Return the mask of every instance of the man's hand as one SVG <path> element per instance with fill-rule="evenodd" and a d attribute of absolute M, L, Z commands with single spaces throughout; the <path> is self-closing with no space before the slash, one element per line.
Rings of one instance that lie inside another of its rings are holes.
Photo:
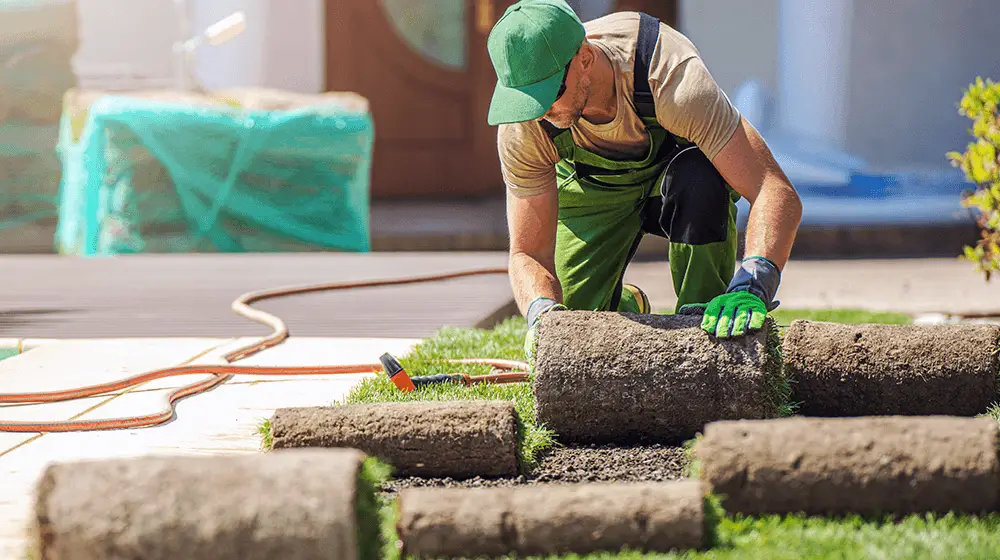
<path fill-rule="evenodd" d="M 566 306 L 558 303 L 552 299 L 541 297 L 534 300 L 529 306 L 526 318 L 529 327 L 524 342 L 524 350 L 527 362 L 533 366 L 535 358 L 537 346 L 537 335 L 538 325 L 542 316 L 547 312 L 567 310 Z"/>
<path fill-rule="evenodd" d="M 701 328 L 710 334 L 720 338 L 738 337 L 763 328 L 767 312 L 773 311 L 781 303 L 773 300 L 780 282 L 780 269 L 771 261 L 762 257 L 750 257 L 745 259 L 730 284 L 727 292 L 714 298 L 706 304 L 684 305 L 677 313 L 684 315 L 703 313 Z"/>
<path fill-rule="evenodd" d="M 701 328 L 710 334 L 720 338 L 738 337 L 763 327 L 765 321 L 767 309 L 763 301 L 758 297 L 748 292 L 741 291 L 724 294 L 713 299 L 706 307 L 703 317 Z"/>

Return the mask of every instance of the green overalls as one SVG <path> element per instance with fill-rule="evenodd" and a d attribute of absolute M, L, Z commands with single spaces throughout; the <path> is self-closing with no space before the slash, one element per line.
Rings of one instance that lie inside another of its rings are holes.
<path fill-rule="evenodd" d="M 608 159 L 575 145 L 570 131 L 547 128 L 562 158 L 556 167 L 559 199 L 558 225 L 556 245 L 556 273 L 562 285 L 564 304 L 570 309 L 638 311 L 639 307 L 631 292 L 622 289 L 622 276 L 643 235 L 648 232 L 669 239 L 669 263 L 678 304 L 705 303 L 725 291 L 734 274 L 737 246 L 736 203 L 741 197 L 728 186 L 708 159 L 695 145 L 673 135 L 661 127 L 654 116 L 642 116 L 651 140 L 647 156 L 641 160 L 620 161 Z"/>

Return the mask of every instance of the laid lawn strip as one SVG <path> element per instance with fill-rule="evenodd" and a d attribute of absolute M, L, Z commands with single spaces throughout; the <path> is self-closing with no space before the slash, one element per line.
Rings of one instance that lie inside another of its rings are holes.
<path fill-rule="evenodd" d="M 857 516 L 837 519 L 811 518 L 800 516 L 764 516 L 756 517 L 728 516 L 721 519 L 717 528 L 716 543 L 710 550 L 669 554 L 646 554 L 639 552 L 626 552 L 534 558 L 529 560 L 667 560 L 815 560 L 880 559 L 934 560 L 944 558 L 951 560 L 983 560 L 996 557 L 998 537 L 1000 533 L 1000 514 L 979 517 L 959 516 L 909 516 L 900 521 L 863 519 Z"/>

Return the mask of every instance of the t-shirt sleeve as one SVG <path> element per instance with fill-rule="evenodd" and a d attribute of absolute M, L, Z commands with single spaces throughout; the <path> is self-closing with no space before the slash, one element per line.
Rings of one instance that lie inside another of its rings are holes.
<path fill-rule="evenodd" d="M 544 132 L 539 124 L 535 122 L 505 124 L 498 127 L 497 143 L 502 175 L 509 192 L 518 198 L 536 195 L 556 187 L 556 177 L 555 166 L 559 159 L 557 151 L 553 143 Z"/>
<path fill-rule="evenodd" d="M 709 159 L 713 159 L 727 143 L 735 131 L 741 119 L 739 112 L 716 82 L 699 56 L 689 56 L 668 70 L 665 63 L 657 64 L 654 58 L 650 84 L 655 100 L 658 123 L 674 134 L 697 144 Z"/>

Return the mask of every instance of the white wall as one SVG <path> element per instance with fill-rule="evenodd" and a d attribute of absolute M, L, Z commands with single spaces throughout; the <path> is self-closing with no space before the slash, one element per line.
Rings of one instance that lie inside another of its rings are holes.
<path fill-rule="evenodd" d="M 143 85 L 158 87 L 169 85 L 173 78 L 173 60 L 171 54 L 171 46 L 177 35 L 172 22 L 177 20 L 172 0 L 77 0 L 79 23 L 80 45 L 73 64 L 83 87 L 126 88 Z"/>
<path fill-rule="evenodd" d="M 947 165 L 945 153 L 952 150 L 962 151 L 970 140 L 971 121 L 957 113 L 957 105 L 965 88 L 979 76 L 1000 79 L 1000 49 L 996 40 L 1000 26 L 1000 2 L 996 0 L 908 0 L 899 2 L 857 2 L 852 43 L 850 88 L 847 121 L 847 148 L 868 158 L 872 164 L 890 166 L 906 164 Z"/>
<path fill-rule="evenodd" d="M 263 86 L 305 93 L 321 92 L 324 88 L 324 33 L 323 0 L 187 0 L 190 33 L 196 33 L 233 12 L 241 9 L 247 16 L 247 30 L 241 35 L 225 45 L 201 48 L 196 54 L 194 64 L 195 76 L 209 89 L 239 86 Z M 81 45 L 74 62 L 83 87 L 114 89 L 173 87 L 176 82 L 172 45 L 180 36 L 180 13 L 173 0 L 77 0 L 81 27 Z"/>
<path fill-rule="evenodd" d="M 263 57 L 263 83 L 271 87 L 305 93 L 318 93 L 325 90 L 325 2 L 321 0 L 267 0 L 269 12 Z"/>
<path fill-rule="evenodd" d="M 680 29 L 696 43 L 715 78 L 731 97 L 743 81 L 757 78 L 774 97 L 785 118 L 785 128 L 819 138 L 833 147 L 841 147 L 878 167 L 925 165 L 947 167 L 945 152 L 966 147 L 970 122 L 957 114 L 956 106 L 965 87 L 978 76 L 1000 78 L 1000 58 L 992 40 L 1000 26 L 1000 11 L 995 0 L 914 0 L 890 2 L 784 0 L 790 15 L 803 23 L 787 36 L 791 41 L 791 64 L 782 72 L 781 0 L 681 0 Z M 847 14 L 830 12 L 831 5 L 850 9 Z M 843 26 L 831 30 L 830 21 Z M 826 134 L 813 134 L 826 127 Z"/>
<path fill-rule="evenodd" d="M 732 96 L 738 86 L 748 79 L 759 79 L 765 87 L 772 91 L 778 91 L 778 0 L 681 0 L 679 7 L 679 30 L 694 42 L 713 76 L 727 94 Z"/>

